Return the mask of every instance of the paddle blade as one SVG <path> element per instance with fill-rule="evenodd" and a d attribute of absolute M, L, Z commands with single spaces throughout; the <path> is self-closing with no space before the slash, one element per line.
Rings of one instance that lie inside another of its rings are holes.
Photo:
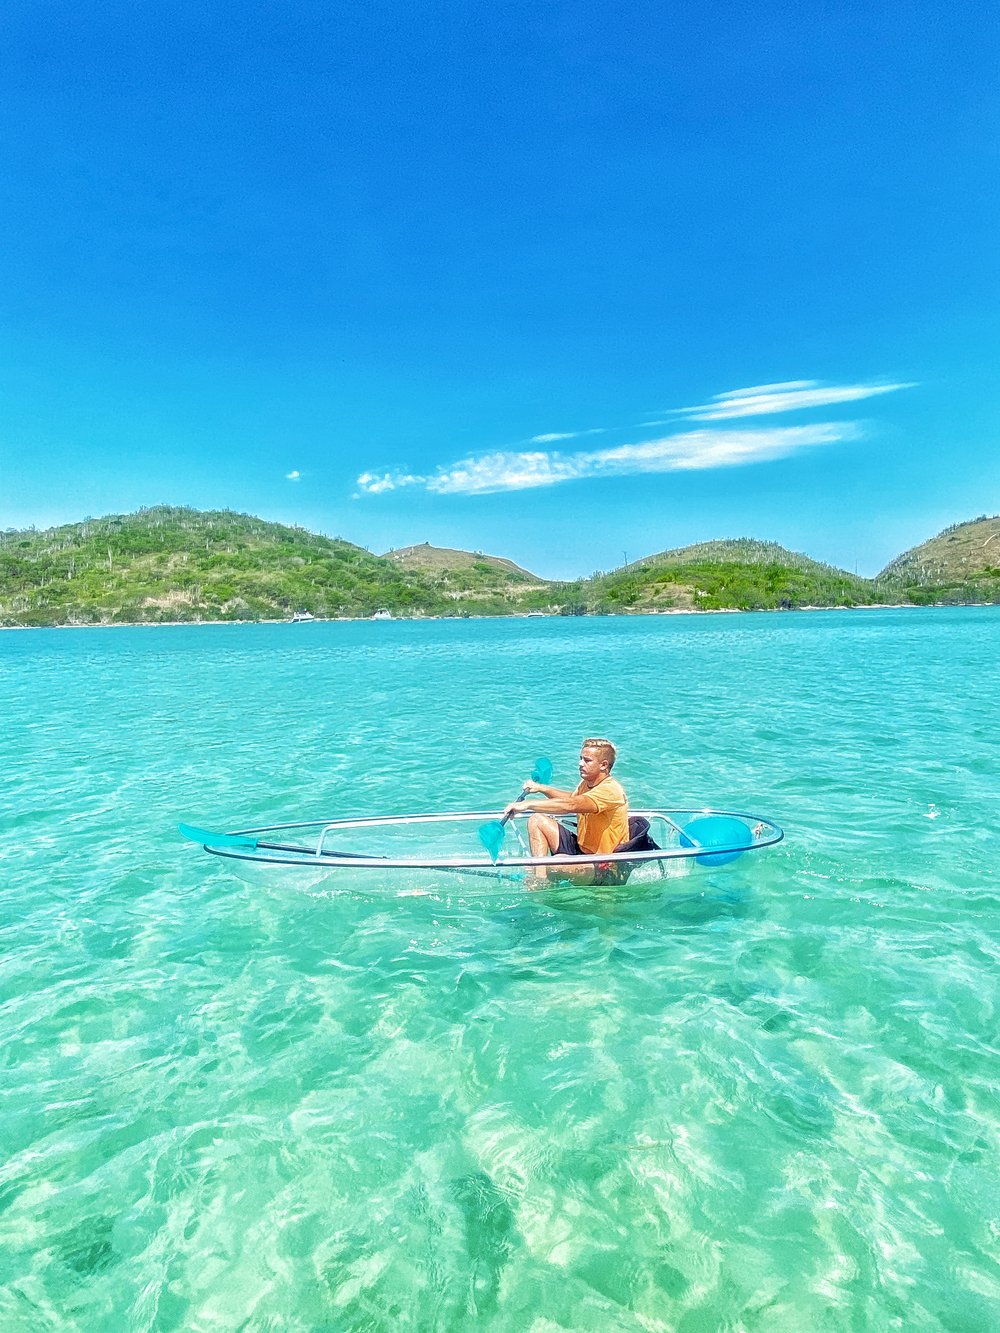
<path fill-rule="evenodd" d="M 244 835 L 217 833 L 184 823 L 178 823 L 178 829 L 183 837 L 203 846 L 226 846 L 250 848 L 256 848 L 258 844 L 256 839 Z"/>
<path fill-rule="evenodd" d="M 478 832 L 480 840 L 487 851 L 493 863 L 497 862 L 505 837 L 504 825 L 498 819 L 479 826 Z"/>
<path fill-rule="evenodd" d="M 709 849 L 713 847 L 729 849 L 718 852 L 707 851 L 695 857 L 696 863 L 706 866 L 719 866 L 727 864 L 738 858 L 753 842 L 751 831 L 741 820 L 726 816 L 702 816 L 687 823 L 680 835 L 681 846 Z"/>
<path fill-rule="evenodd" d="M 479 838 L 494 863 L 497 862 L 505 837 L 504 827 L 511 817 L 509 813 L 500 820 L 491 821 L 480 826 L 478 830 Z M 552 775 L 552 763 L 547 758 L 538 757 L 532 771 L 532 781 L 544 785 L 548 784 Z M 516 800 L 523 801 L 528 792 L 524 787 Z"/>

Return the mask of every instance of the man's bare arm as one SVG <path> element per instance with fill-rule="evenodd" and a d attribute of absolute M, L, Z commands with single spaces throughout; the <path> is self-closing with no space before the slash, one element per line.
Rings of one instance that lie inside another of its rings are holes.
<path fill-rule="evenodd" d="M 505 814 L 516 813 L 542 813 L 552 815 L 594 813 L 599 809 L 597 803 L 588 794 L 578 794 L 533 784 L 531 789 L 549 797 L 542 807 L 534 802 L 521 800 L 513 803 L 506 808 Z"/>
<path fill-rule="evenodd" d="M 527 780 L 523 785 L 523 791 L 530 793 L 537 793 L 543 795 L 549 800 L 560 800 L 570 798 L 574 795 L 573 791 L 557 788 L 553 786 L 538 783 L 532 780 Z"/>

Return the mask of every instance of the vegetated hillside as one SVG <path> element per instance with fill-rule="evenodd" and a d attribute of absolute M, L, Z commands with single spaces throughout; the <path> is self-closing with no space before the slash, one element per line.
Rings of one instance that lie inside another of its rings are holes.
<path fill-rule="evenodd" d="M 569 583 L 546 582 L 506 559 L 424 546 L 377 556 L 353 544 L 229 511 L 207 512 L 162 506 L 48 529 L 0 532 L 0 625 L 28 626 L 176 621 L 290 619 L 294 611 L 310 611 L 315 617 L 370 616 L 382 605 L 397 615 L 503 615 L 538 610 L 569 615 L 700 609 L 757 609 L 869 604 L 888 601 L 937 602 L 1000 601 L 1000 518 L 983 518 L 952 528 L 893 562 L 875 581 L 860 578 L 770 543 L 748 539 L 704 543 L 658 553 L 616 571 Z"/>
<path fill-rule="evenodd" d="M 589 581 L 586 591 L 596 609 L 618 610 L 723 609 L 774 609 L 806 606 L 863 605 L 881 601 L 884 593 L 874 582 L 821 563 L 772 543 L 743 538 L 703 543 L 661 552 Z"/>
<path fill-rule="evenodd" d="M 1000 602 L 1000 516 L 981 516 L 976 519 L 947 528 L 933 538 L 900 555 L 881 572 L 878 579 L 901 590 L 908 599 L 915 602 Z"/>
<path fill-rule="evenodd" d="M 383 557 L 409 572 L 417 573 L 426 579 L 437 594 L 455 603 L 453 610 L 460 612 L 475 612 L 485 603 L 507 603 L 505 609 L 513 611 L 531 609 L 557 609 L 561 585 L 541 579 L 508 559 L 467 551 L 435 547 L 425 544 L 391 550 Z"/>
<path fill-rule="evenodd" d="M 208 512 L 162 506 L 43 530 L 0 533 L 0 624 L 35 625 L 289 618 L 295 610 L 310 610 L 315 616 L 370 615 L 381 605 L 415 614 L 439 611 L 442 602 L 424 579 L 349 543 L 228 511 Z"/>
<path fill-rule="evenodd" d="M 625 568 L 631 569 L 637 566 L 649 567 L 655 564 L 685 564 L 705 561 L 750 564 L 762 564 L 781 563 L 787 566 L 804 569 L 828 571 L 834 567 L 821 564 L 807 556 L 790 551 L 775 542 L 769 542 L 751 538 L 737 538 L 709 541 L 663 551 L 646 557 Z"/>
<path fill-rule="evenodd" d="M 370 616 L 381 606 L 398 615 L 502 614 L 551 605 L 549 588 L 509 562 L 512 573 L 479 569 L 476 557 L 463 577 L 433 575 L 343 541 L 228 511 L 204 512 L 158 505 L 135 513 L 85 520 L 39 532 L 33 530 L 0 532 L 0 625 L 37 626 L 67 624 L 148 623 L 179 621 L 289 619 L 295 611 L 308 611 L 318 618 Z"/>
<path fill-rule="evenodd" d="M 443 571 L 472 570 L 485 573 L 490 572 L 506 575 L 515 581 L 546 585 L 550 582 L 535 575 L 506 558 L 455 549 L 434 547 L 427 543 L 393 549 L 385 553 L 385 557 L 393 560 L 407 568 L 433 574 Z"/>

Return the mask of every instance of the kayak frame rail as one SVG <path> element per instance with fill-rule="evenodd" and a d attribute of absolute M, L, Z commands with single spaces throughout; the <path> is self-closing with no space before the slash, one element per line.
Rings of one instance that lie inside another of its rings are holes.
<path fill-rule="evenodd" d="M 320 864 L 327 866 L 350 864 L 358 868 L 406 868 L 423 869 L 475 867 L 522 869 L 552 867 L 553 861 L 570 860 L 573 864 L 622 863 L 638 864 L 750 851 L 781 842 L 785 833 L 773 820 L 745 812 L 691 806 L 630 811 L 684 839 L 684 825 L 671 815 L 687 819 L 707 815 L 724 815 L 744 822 L 753 839 L 750 844 L 669 846 L 641 852 L 613 852 L 569 858 L 535 857 L 528 855 L 501 856 L 491 867 L 485 857 L 424 855 L 412 857 L 398 857 L 375 853 L 327 850 L 326 844 L 331 835 L 348 830 L 458 821 L 471 823 L 489 818 L 492 812 L 449 812 L 304 821 L 237 831 L 240 835 L 261 837 L 287 831 L 319 828 L 315 847 L 272 844 L 273 850 L 286 855 L 266 856 L 267 844 L 259 845 L 264 856 L 222 847 L 205 847 L 215 855 L 285 866 Z M 528 811 L 514 816 L 514 833 L 524 845 L 515 821 L 528 819 Z M 291 852 L 299 852 L 302 859 L 289 857 Z"/>
<path fill-rule="evenodd" d="M 332 822 L 327 824 L 320 830 L 314 855 L 319 856 L 323 854 L 323 845 L 326 835 L 332 830 L 343 827 L 342 823 L 338 822 Z"/>

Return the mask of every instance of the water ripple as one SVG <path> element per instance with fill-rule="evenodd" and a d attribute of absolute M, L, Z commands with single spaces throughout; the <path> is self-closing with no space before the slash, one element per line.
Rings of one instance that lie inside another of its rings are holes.
<path fill-rule="evenodd" d="M 0 1142 L 0 1325 L 14 1329 L 630 1330 L 989 1329 L 999 1325 L 1000 953 L 995 721 L 997 612 L 986 610 L 589 621 L 309 626 L 309 640 L 276 626 L 0 635 L 1 752 L 9 810 L 0 835 Z M 620 740 L 622 776 L 637 802 L 732 804 L 775 816 L 789 831 L 780 848 L 718 871 L 689 871 L 623 895 L 486 893 L 421 878 L 422 898 L 297 886 L 266 876 L 251 888 L 173 835 L 178 816 L 224 825 L 412 808 L 499 808 L 542 750 L 567 782 L 580 733 L 597 728 Z M 614 661 L 623 689 L 606 699 L 606 662 Z M 577 700 L 605 698 L 599 716 L 581 717 Z"/>

